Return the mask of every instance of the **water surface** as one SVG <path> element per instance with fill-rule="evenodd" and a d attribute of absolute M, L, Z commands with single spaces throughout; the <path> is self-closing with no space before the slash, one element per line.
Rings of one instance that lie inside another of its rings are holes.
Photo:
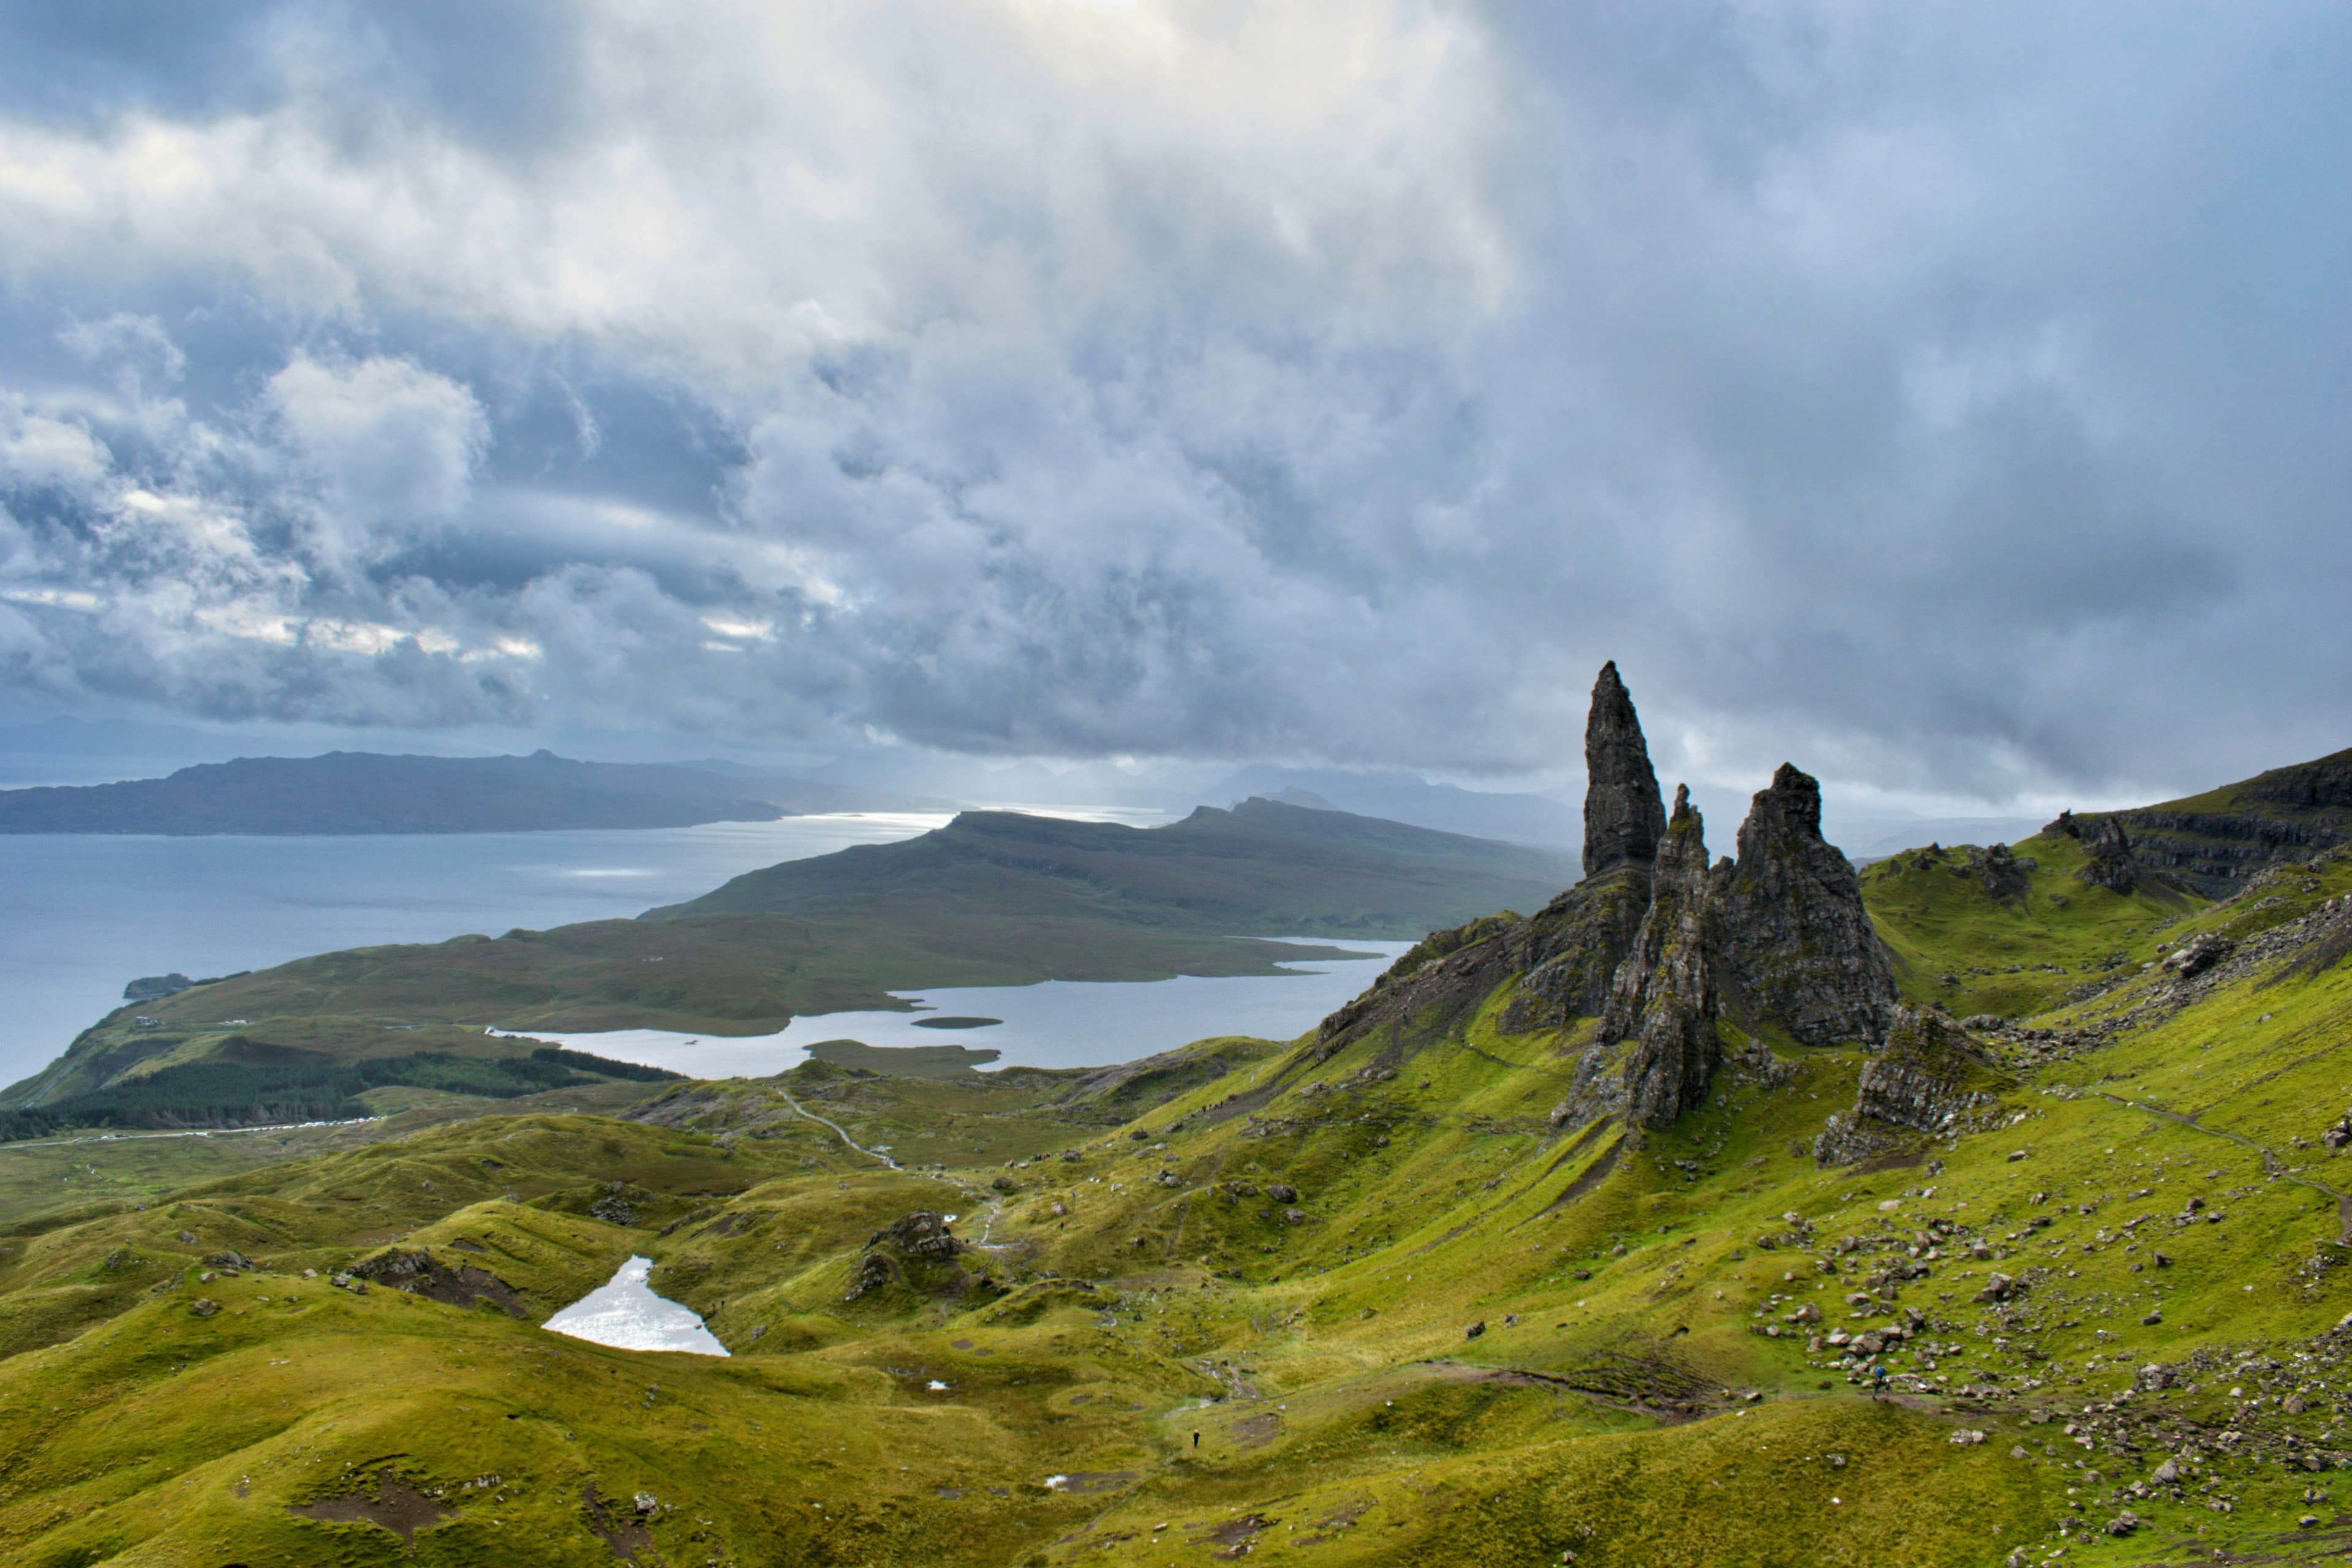
<path fill-rule="evenodd" d="M 846 1037 L 877 1047 L 964 1045 L 1003 1052 L 996 1065 L 1065 1068 L 1114 1065 L 1223 1034 L 1286 1040 L 1304 1033 L 1365 989 L 1411 942 L 1298 938 L 1364 953 L 1356 960 L 1318 959 L 1284 965 L 1281 975 L 1227 977 L 1181 976 L 1159 982 L 1046 982 L 1024 986 L 957 987 L 891 993 L 928 1010 L 914 1012 L 845 1012 L 796 1017 L 782 1032 L 730 1038 L 645 1029 L 559 1035 L 532 1030 L 533 1036 L 609 1058 L 657 1066 L 701 1079 L 768 1076 L 800 1064 L 809 1044 Z M 923 1027 L 922 1020 L 942 1015 L 971 1015 L 1002 1020 L 965 1035 Z"/>
<path fill-rule="evenodd" d="M 862 814 L 807 816 L 665 829 L 296 837 L 0 835 L 0 1085 L 34 1074 L 121 1000 L 126 982 L 176 971 L 200 979 L 352 946 L 428 942 L 619 917 L 693 898 L 745 871 L 858 845 L 904 839 L 945 824 L 947 816 Z"/>
<path fill-rule="evenodd" d="M 691 1310 L 656 1295 L 646 1283 L 653 1262 L 635 1255 L 621 1266 L 610 1281 L 549 1318 L 543 1326 L 550 1331 L 607 1346 L 635 1350 L 667 1351 L 725 1357 L 730 1354 Z"/>

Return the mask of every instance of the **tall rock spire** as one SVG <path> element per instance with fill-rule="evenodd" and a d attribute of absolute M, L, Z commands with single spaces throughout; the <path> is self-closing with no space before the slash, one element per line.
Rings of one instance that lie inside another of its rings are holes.
<path fill-rule="evenodd" d="M 1666 813 L 1635 710 L 1612 660 L 1602 667 L 1593 689 L 1585 741 L 1588 785 L 1584 806 L 1583 868 L 1587 879 L 1621 863 L 1646 867 L 1654 861 L 1667 826 Z"/>
<path fill-rule="evenodd" d="M 1602 1075 L 1594 1085 L 1610 1107 L 1642 1126 L 1663 1128 L 1702 1101 L 1721 1055 L 1716 1030 L 1718 1001 L 1712 963 L 1708 859 L 1701 815 L 1689 805 L 1686 788 L 1678 788 L 1674 813 L 1656 856 L 1651 902 L 1631 952 L 1618 969 L 1596 1035 L 1599 1048 L 1587 1058 L 1583 1072 Z M 1612 1050 L 1614 1042 L 1631 1039 L 1631 1048 Z"/>
<path fill-rule="evenodd" d="M 1856 872 L 1843 854 L 1821 837 L 1821 792 L 1816 779 L 1784 763 L 1767 789 L 1755 795 L 1750 812 L 1738 833 L 1738 864 L 1718 874 L 1717 941 L 1736 1013 L 1755 1021 L 1777 1023 L 1800 1043 L 1821 1046 L 1884 1042 L 1895 1018 L 1896 994 L 1890 965 L 1863 903 Z"/>

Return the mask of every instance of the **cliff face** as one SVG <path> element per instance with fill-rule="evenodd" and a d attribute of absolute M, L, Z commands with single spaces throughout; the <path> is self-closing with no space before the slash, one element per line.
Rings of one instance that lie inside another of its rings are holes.
<path fill-rule="evenodd" d="M 1894 1017 L 1896 993 L 1891 967 L 1864 909 L 1858 876 L 1843 855 L 1822 839 L 1818 781 L 1784 763 L 1767 789 L 1755 795 L 1749 814 L 1738 831 L 1738 860 L 1717 878 L 1717 945 L 1736 1013 L 1753 1022 L 1777 1024 L 1801 1043 L 1821 1046 L 1884 1040 Z"/>
<path fill-rule="evenodd" d="M 1588 879 L 1620 864 L 1647 866 L 1654 859 L 1667 824 L 1660 790 L 1631 698 L 1612 661 L 1604 665 L 1593 688 L 1585 740 L 1588 787 L 1584 805 L 1583 869 Z"/>
<path fill-rule="evenodd" d="M 2284 767 L 2197 796 L 2111 813 L 2063 816 L 2048 827 L 2077 837 L 2094 859 L 2080 874 L 2084 879 L 2122 892 L 2129 889 L 2141 873 L 2150 873 L 2216 899 L 2231 896 L 2269 864 L 2304 858 L 2352 840 L 2352 749 L 2306 763 Z"/>
<path fill-rule="evenodd" d="M 1707 857 L 1700 814 L 1689 805 L 1686 789 L 1680 789 L 1655 864 L 1652 898 L 1631 952 L 1615 972 L 1589 1062 L 1602 1107 L 1643 1126 L 1664 1128 L 1703 1100 L 1722 1056 L 1716 1030 L 1718 1014 Z M 1630 1037 L 1631 1051 L 1610 1049 Z"/>

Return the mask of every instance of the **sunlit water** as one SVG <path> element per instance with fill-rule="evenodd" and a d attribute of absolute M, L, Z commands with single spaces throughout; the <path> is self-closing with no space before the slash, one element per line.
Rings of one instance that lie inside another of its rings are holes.
<path fill-rule="evenodd" d="M 550 1317 L 543 1326 L 550 1331 L 607 1346 L 635 1350 L 677 1352 L 724 1357 L 730 1354 L 691 1310 L 656 1295 L 647 1283 L 652 1261 L 634 1255 L 619 1268 L 612 1280 Z"/>
<path fill-rule="evenodd" d="M 879 1047 L 962 1045 L 1001 1051 L 996 1066 L 1061 1068 L 1113 1065 L 1223 1034 L 1286 1040 L 1303 1033 L 1367 987 L 1411 942 L 1348 941 L 1328 943 L 1365 956 L 1347 961 L 1320 959 L 1285 965 L 1283 975 L 1229 977 L 1182 976 L 1158 982 L 1087 983 L 1052 981 L 1026 986 L 962 987 L 892 994 L 925 1008 L 917 1012 L 846 1012 L 798 1017 L 778 1034 L 734 1038 L 648 1030 L 555 1035 L 532 1030 L 535 1037 L 616 1059 L 666 1068 L 696 1078 L 761 1077 L 784 1070 L 806 1059 L 806 1046 L 844 1037 Z M 1003 1023 L 965 1032 L 919 1028 L 917 1020 L 940 1016 L 988 1016 Z"/>
<path fill-rule="evenodd" d="M 945 815 L 823 815 L 672 829 L 299 837 L 0 835 L 0 1085 L 34 1073 L 121 1000 L 130 979 L 177 971 L 200 979 L 351 946 L 423 942 L 635 915 L 651 907 L 688 900 L 747 870 L 858 845 L 904 839 L 946 823 Z"/>

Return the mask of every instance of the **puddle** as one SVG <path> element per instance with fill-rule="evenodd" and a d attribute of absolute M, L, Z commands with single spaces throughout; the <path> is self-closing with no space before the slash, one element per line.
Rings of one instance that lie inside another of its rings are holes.
<path fill-rule="evenodd" d="M 646 1284 L 652 1264 L 649 1258 L 633 1256 L 618 1268 L 612 1280 L 551 1316 L 543 1326 L 550 1331 L 614 1348 L 677 1352 L 725 1357 L 730 1353 L 704 1326 L 701 1319 L 689 1309 L 655 1294 Z"/>

